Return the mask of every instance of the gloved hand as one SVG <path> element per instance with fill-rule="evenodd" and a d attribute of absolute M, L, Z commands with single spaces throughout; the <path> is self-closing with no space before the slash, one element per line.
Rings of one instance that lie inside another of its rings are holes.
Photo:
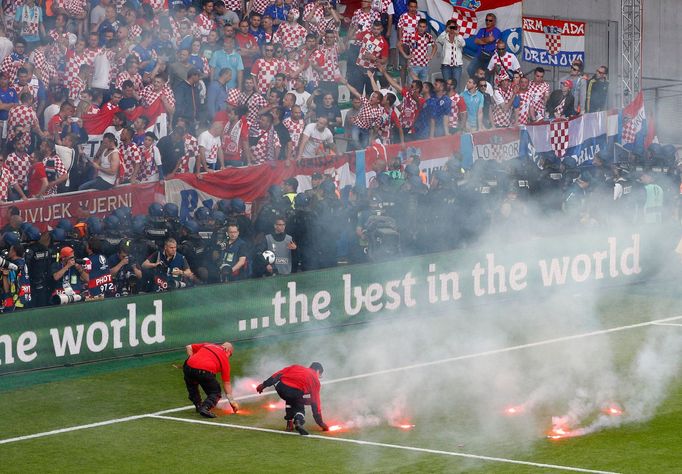
<path fill-rule="evenodd" d="M 315 421 L 324 431 L 327 431 L 328 429 L 327 425 L 324 422 L 322 418 L 321 413 L 315 413 L 314 411 L 313 417 Z M 327 429 L 325 430 L 325 427 L 327 427 Z"/>
<path fill-rule="evenodd" d="M 260 384 L 256 387 L 256 389 L 259 394 L 263 392 L 264 388 L 265 388 L 263 384 L 262 383 Z"/>
<path fill-rule="evenodd" d="M 235 413 L 237 413 L 239 409 L 240 408 L 238 403 L 235 401 L 229 401 L 230 405 Z"/>
<path fill-rule="evenodd" d="M 320 426 L 323 432 L 324 431 L 329 431 L 329 426 L 325 423 L 324 422 L 320 424 Z"/>

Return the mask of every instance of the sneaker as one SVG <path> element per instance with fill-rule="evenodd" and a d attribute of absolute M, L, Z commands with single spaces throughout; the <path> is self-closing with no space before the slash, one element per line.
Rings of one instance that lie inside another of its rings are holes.
<path fill-rule="evenodd" d="M 292 432 L 294 429 L 294 425 L 293 420 L 287 420 L 286 429 L 287 432 Z"/>
<path fill-rule="evenodd" d="M 216 418 L 216 414 L 212 412 L 209 409 L 202 407 L 199 410 L 200 415 L 206 418 Z"/>
<path fill-rule="evenodd" d="M 309 435 L 308 431 L 303 428 L 302 424 L 298 420 L 294 420 L 293 424 L 296 431 L 301 435 L 306 436 L 304 435 Z"/>
<path fill-rule="evenodd" d="M 201 405 L 195 405 L 195 411 L 198 413 L 200 413 L 201 407 Z"/>

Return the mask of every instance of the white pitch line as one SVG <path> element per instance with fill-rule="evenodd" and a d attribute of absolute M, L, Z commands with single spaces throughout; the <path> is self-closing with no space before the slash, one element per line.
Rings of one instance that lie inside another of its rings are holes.
<path fill-rule="evenodd" d="M 556 343 L 622 331 L 664 323 L 681 319 L 682 316 L 676 316 L 651 321 L 584 333 L 498 349 L 452 357 L 443 359 L 382 370 L 335 379 L 322 381 L 323 386 L 341 382 L 355 380 L 402 371 L 431 366 L 468 359 L 493 355 Z M 141 419 L 150 416 L 160 415 L 194 409 L 194 405 L 189 405 L 146 414 L 108 420 L 27 435 L 4 439 L 0 439 L 0 445 L 6 444 L 92 428 Z M 269 391 L 262 394 L 251 394 L 235 397 L 239 401 L 267 396 L 274 392 Z"/>
<path fill-rule="evenodd" d="M 302 437 L 297 433 L 289 432 L 278 430 L 218 422 L 213 422 L 202 420 L 181 418 L 158 415 L 150 415 L 149 418 L 215 426 L 283 435 L 295 436 L 308 439 L 314 439 L 347 443 L 360 445 L 395 449 L 408 451 L 473 459 L 491 462 L 495 462 L 521 465 L 559 470 L 588 473 L 609 474 L 616 474 L 611 471 L 604 471 L 587 469 L 574 467 L 533 462 L 464 453 L 448 451 L 385 443 L 328 436 L 312 435 Z"/>
<path fill-rule="evenodd" d="M 676 323 L 656 323 L 653 325 L 660 326 L 671 326 L 682 327 L 682 324 Z"/>

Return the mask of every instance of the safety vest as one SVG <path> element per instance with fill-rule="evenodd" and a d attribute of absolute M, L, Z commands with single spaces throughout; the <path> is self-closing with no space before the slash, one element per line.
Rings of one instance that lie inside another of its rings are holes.
<path fill-rule="evenodd" d="M 658 184 L 648 184 L 644 187 L 646 194 L 646 200 L 643 208 L 644 214 L 644 222 L 648 224 L 660 224 L 662 221 L 663 195 L 663 189 Z"/>

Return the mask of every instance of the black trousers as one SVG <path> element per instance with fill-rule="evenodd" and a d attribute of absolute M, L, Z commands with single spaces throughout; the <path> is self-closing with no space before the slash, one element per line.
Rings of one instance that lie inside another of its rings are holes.
<path fill-rule="evenodd" d="M 290 387 L 280 382 L 276 384 L 275 388 L 278 394 L 285 402 L 285 420 L 292 420 L 296 418 L 303 423 L 305 416 L 305 402 L 303 397 L 304 392 L 298 389 Z"/>
<path fill-rule="evenodd" d="M 188 366 L 186 362 L 183 367 L 184 379 L 188 393 L 189 399 L 195 406 L 205 408 L 209 410 L 215 406 L 221 396 L 221 388 L 216 378 L 215 374 L 207 371 L 193 368 Z M 200 385 L 206 394 L 206 398 L 203 402 L 199 390 Z"/>

